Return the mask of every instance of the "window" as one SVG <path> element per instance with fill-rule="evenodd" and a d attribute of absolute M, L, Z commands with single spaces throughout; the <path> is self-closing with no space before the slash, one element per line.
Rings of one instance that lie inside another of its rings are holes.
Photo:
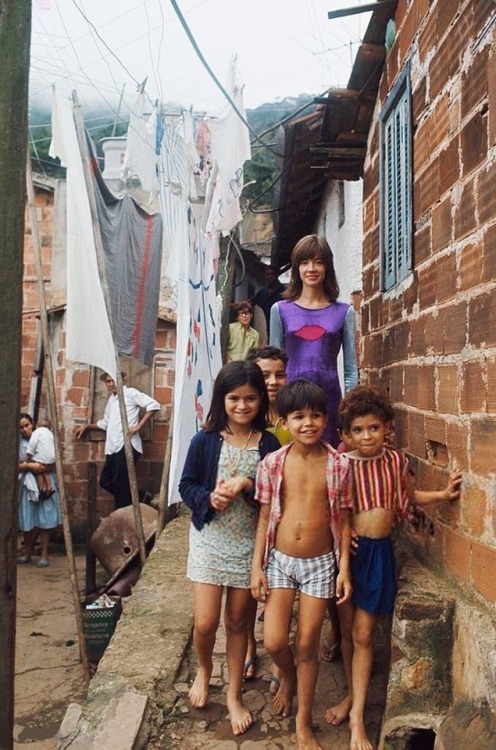
<path fill-rule="evenodd" d="M 408 64 L 387 99 L 380 116 L 380 248 L 382 289 L 387 290 L 392 288 L 408 275 L 412 267 L 412 157 L 411 96 L 409 69 Z"/>

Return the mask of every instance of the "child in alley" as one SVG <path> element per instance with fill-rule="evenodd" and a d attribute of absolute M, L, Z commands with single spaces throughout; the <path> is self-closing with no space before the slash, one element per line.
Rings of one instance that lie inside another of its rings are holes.
<path fill-rule="evenodd" d="M 343 664 L 348 684 L 348 694 L 341 703 L 328 709 L 326 717 L 327 722 L 337 727 L 349 716 L 351 735 L 350 750 L 374 750 L 365 729 L 364 712 L 372 665 L 372 637 L 378 616 L 393 612 L 396 587 L 394 555 L 390 535 L 396 518 L 407 515 L 411 502 L 421 505 L 458 500 L 461 475 L 457 472 L 451 473 L 446 488 L 440 491 L 427 491 L 415 490 L 409 475 L 408 461 L 402 452 L 386 443 L 392 425 L 394 414 L 389 398 L 377 388 L 369 386 L 358 386 L 345 395 L 339 409 L 339 418 L 348 450 L 347 455 L 351 463 L 354 505 L 353 527 L 357 535 L 358 546 L 350 564 L 353 586 L 353 596 L 340 609 Z"/>

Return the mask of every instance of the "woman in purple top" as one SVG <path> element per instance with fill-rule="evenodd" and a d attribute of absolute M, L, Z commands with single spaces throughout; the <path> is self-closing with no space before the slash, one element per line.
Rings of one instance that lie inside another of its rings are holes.
<path fill-rule="evenodd" d="M 314 235 L 304 236 L 296 245 L 291 255 L 291 279 L 283 299 L 271 307 L 270 344 L 285 349 L 288 356 L 287 373 L 288 382 L 303 377 L 320 386 L 327 393 L 328 419 L 324 439 L 334 447 L 338 446 L 337 413 L 342 394 L 337 371 L 337 358 L 342 346 L 343 352 L 345 392 L 354 387 L 358 380 L 355 347 L 355 316 L 353 308 L 349 304 L 338 301 L 339 289 L 334 269 L 332 252 L 325 238 Z"/>

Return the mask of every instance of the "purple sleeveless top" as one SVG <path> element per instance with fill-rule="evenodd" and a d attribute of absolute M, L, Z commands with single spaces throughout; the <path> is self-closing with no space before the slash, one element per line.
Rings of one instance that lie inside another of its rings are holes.
<path fill-rule="evenodd" d="M 337 301 L 324 308 L 316 309 L 305 308 L 290 300 L 285 300 L 277 303 L 284 332 L 284 347 L 288 356 L 287 373 L 288 383 L 297 378 L 305 378 L 321 387 L 327 395 L 328 421 L 323 438 L 336 448 L 340 442 L 337 428 L 337 412 L 342 395 L 337 372 L 337 358 L 342 345 L 343 331 L 346 315 L 350 306 L 345 303 Z"/>

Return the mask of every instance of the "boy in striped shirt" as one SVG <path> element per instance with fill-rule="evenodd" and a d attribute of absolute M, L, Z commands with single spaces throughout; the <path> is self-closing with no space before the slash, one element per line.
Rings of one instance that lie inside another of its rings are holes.
<path fill-rule="evenodd" d="M 373 746 L 367 736 L 364 721 L 364 711 L 372 664 L 372 636 L 378 616 L 393 613 L 396 585 L 394 555 L 390 536 L 395 520 L 408 514 L 411 501 L 421 506 L 441 501 L 453 501 L 458 499 L 461 476 L 458 472 L 451 473 L 446 488 L 441 491 L 415 491 L 409 474 L 408 460 L 402 452 L 387 444 L 386 440 L 391 430 L 394 414 L 389 398 L 377 388 L 368 386 L 357 386 L 346 394 L 339 408 L 340 423 L 348 448 L 347 455 L 351 463 L 354 508 L 353 527 L 356 533 L 358 546 L 350 561 L 353 589 L 353 597 L 340 608 L 343 661 L 348 685 L 348 693 L 343 701 L 326 712 L 326 720 L 336 727 L 349 715 L 351 735 L 350 750 L 373 750 Z"/>

